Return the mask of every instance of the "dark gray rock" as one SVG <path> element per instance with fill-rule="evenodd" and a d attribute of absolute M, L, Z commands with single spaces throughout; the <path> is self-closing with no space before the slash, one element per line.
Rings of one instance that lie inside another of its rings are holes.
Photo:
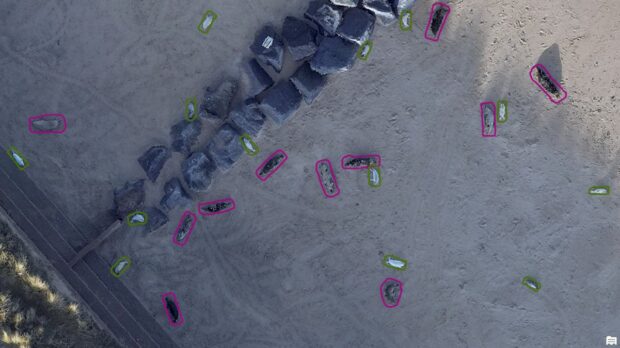
<path fill-rule="evenodd" d="M 261 93 L 265 90 L 272 86 L 274 82 L 267 72 L 262 68 L 256 59 L 251 59 L 244 67 L 244 75 L 246 79 L 247 83 L 247 88 L 246 95 L 253 97 Z"/>
<path fill-rule="evenodd" d="M 343 19 L 337 31 L 337 35 L 350 41 L 360 44 L 369 39 L 374 29 L 375 16 L 371 13 L 365 10 L 358 8 L 352 8 L 344 12 Z"/>
<path fill-rule="evenodd" d="M 327 82 L 327 78 L 311 69 L 309 63 L 306 62 L 291 76 L 290 80 L 302 95 L 306 104 L 310 104 L 319 94 Z"/>
<path fill-rule="evenodd" d="M 164 210 L 168 211 L 178 207 L 187 207 L 192 203 L 191 198 L 185 190 L 182 185 L 180 180 L 176 177 L 169 180 L 164 186 L 164 195 L 160 201 L 160 205 Z"/>
<path fill-rule="evenodd" d="M 414 4 L 416 0 L 391 0 L 392 9 L 394 13 L 398 16 L 405 10 L 411 10 L 413 5 Z"/>
<path fill-rule="evenodd" d="M 282 31 L 282 35 L 294 60 L 299 61 L 313 55 L 317 49 L 317 45 L 315 41 L 317 33 L 315 29 L 302 20 L 290 16 L 285 18 Z"/>
<path fill-rule="evenodd" d="M 334 5 L 346 7 L 357 7 L 358 5 L 359 0 L 331 0 L 331 1 Z"/>
<path fill-rule="evenodd" d="M 313 70 L 323 75 L 339 72 L 348 71 L 353 65 L 356 57 L 356 53 L 359 47 L 354 43 L 346 41 L 338 37 L 324 37 L 317 51 L 310 62 L 310 65 Z"/>
<path fill-rule="evenodd" d="M 189 189 L 196 192 L 207 192 L 212 180 L 212 175 L 216 167 L 212 161 L 202 152 L 193 152 L 182 164 L 182 171 L 184 179 Z"/>
<path fill-rule="evenodd" d="M 392 24 L 396 21 L 396 16 L 393 11 L 391 3 L 387 0 L 362 0 L 362 6 L 368 10 L 374 13 L 378 20 L 380 24 L 386 26 Z"/>
<path fill-rule="evenodd" d="M 134 181 L 126 182 L 123 187 L 114 190 L 114 194 L 115 212 L 117 217 L 122 220 L 126 217 L 128 213 L 142 209 L 144 204 L 145 197 L 144 179 Z"/>
<path fill-rule="evenodd" d="M 157 146 L 153 146 L 146 151 L 143 155 L 139 157 L 138 161 L 141 166 L 144 170 L 148 178 L 153 182 L 155 182 L 161 171 L 165 163 L 170 157 L 170 152 L 167 147 L 161 145 Z"/>
<path fill-rule="evenodd" d="M 273 120 L 276 124 L 281 125 L 290 117 L 295 113 L 300 106 L 302 97 L 301 95 L 292 83 L 288 80 L 282 80 L 267 92 L 259 107 L 263 114 Z"/>
<path fill-rule="evenodd" d="M 221 126 L 207 146 L 207 152 L 217 165 L 217 167 L 225 171 L 229 169 L 239 158 L 243 152 L 243 148 L 239 140 L 240 134 L 228 123 Z"/>
<path fill-rule="evenodd" d="M 197 120 L 190 122 L 185 121 L 187 120 L 181 120 L 172 127 L 170 133 L 172 140 L 172 144 L 171 146 L 173 151 L 183 153 L 185 156 L 191 152 L 191 148 L 196 142 L 199 135 L 201 131 L 201 122 Z"/>
<path fill-rule="evenodd" d="M 253 44 L 250 47 L 251 51 L 255 54 L 257 59 L 263 64 L 271 66 L 278 74 L 282 69 L 284 57 L 284 43 L 281 37 L 280 37 L 272 26 L 267 25 L 256 34 Z"/>
<path fill-rule="evenodd" d="M 260 112 L 257 101 L 253 98 L 249 98 L 242 103 L 240 103 L 233 108 L 230 113 L 230 120 L 231 124 L 241 130 L 241 132 L 247 133 L 253 136 L 257 136 L 262 128 L 265 121 L 264 115 Z"/>
<path fill-rule="evenodd" d="M 159 209 L 155 207 L 147 207 L 145 210 L 148 216 L 148 220 L 146 225 L 141 226 L 144 232 L 149 233 L 154 232 L 169 222 L 168 216 L 164 212 Z"/>
<path fill-rule="evenodd" d="M 331 36 L 335 35 L 342 18 L 342 10 L 329 2 L 329 0 L 312 0 L 310 3 L 308 8 L 305 13 L 305 17 L 313 21 L 326 33 Z"/>
<path fill-rule="evenodd" d="M 238 83 L 235 81 L 226 79 L 216 87 L 210 86 L 205 89 L 204 98 L 200 106 L 199 111 L 200 116 L 204 119 L 224 119 L 228 114 L 230 104 L 237 91 Z"/>

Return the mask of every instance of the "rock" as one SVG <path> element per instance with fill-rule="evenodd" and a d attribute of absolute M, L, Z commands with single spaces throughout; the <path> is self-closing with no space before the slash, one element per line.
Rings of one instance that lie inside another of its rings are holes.
<path fill-rule="evenodd" d="M 171 128 L 170 134 L 172 139 L 172 144 L 171 146 L 173 151 L 183 153 L 185 156 L 191 152 L 191 147 L 197 142 L 197 138 L 201 131 L 201 124 L 199 120 L 188 122 L 185 120 L 181 120 Z"/>
<path fill-rule="evenodd" d="M 414 4 L 416 0 L 391 0 L 393 13 L 394 12 L 397 16 L 400 16 L 403 11 L 406 10 L 411 10 L 413 5 Z"/>
<path fill-rule="evenodd" d="M 189 189 L 196 192 L 206 192 L 211 184 L 212 178 L 212 174 L 216 168 L 213 162 L 202 152 L 193 152 L 182 164 L 182 171 L 184 179 Z"/>
<path fill-rule="evenodd" d="M 231 124 L 241 130 L 242 132 L 247 133 L 253 136 L 257 136 L 262 128 L 265 121 L 264 115 L 259 110 L 258 102 L 254 98 L 250 98 L 232 108 L 230 115 L 230 120 Z"/>
<path fill-rule="evenodd" d="M 143 228 L 146 233 L 154 232 L 164 225 L 168 223 L 169 220 L 167 215 L 159 209 L 155 207 L 148 207 L 144 210 L 148 215 L 148 219 L 147 223 Z"/>
<path fill-rule="evenodd" d="M 327 78 L 311 69 L 309 63 L 305 62 L 291 77 L 290 80 L 301 94 L 303 97 L 306 104 L 310 104 L 319 94 L 327 82 Z"/>
<path fill-rule="evenodd" d="M 367 11 L 359 8 L 353 8 L 344 12 L 343 19 L 337 31 L 337 35 L 350 41 L 360 44 L 369 39 L 373 31 L 375 19 L 375 16 Z"/>
<path fill-rule="evenodd" d="M 357 7 L 358 5 L 359 0 L 331 0 L 331 1 L 334 5 L 346 7 Z"/>
<path fill-rule="evenodd" d="M 271 25 L 267 25 L 260 31 L 256 35 L 253 43 L 250 47 L 251 51 L 255 54 L 257 59 L 263 64 L 271 66 L 278 74 L 282 69 L 284 57 L 284 44 L 282 39 Z"/>
<path fill-rule="evenodd" d="M 210 86 L 205 89 L 204 98 L 200 106 L 199 114 L 204 119 L 221 119 L 225 118 L 228 114 L 230 104 L 237 91 L 238 83 L 232 80 L 225 80 L 216 87 Z"/>
<path fill-rule="evenodd" d="M 272 119 L 276 124 L 281 125 L 291 116 L 297 111 L 301 103 L 302 96 L 295 87 L 289 80 L 282 80 L 268 91 L 259 106 L 259 108 L 264 115 Z"/>
<path fill-rule="evenodd" d="M 222 125 L 213 138 L 212 138 L 207 147 L 207 152 L 213 159 L 217 165 L 217 167 L 225 171 L 229 169 L 239 158 L 244 151 L 239 139 L 240 135 L 229 123 Z"/>
<path fill-rule="evenodd" d="M 299 61 L 311 56 L 316 52 L 317 48 L 315 41 L 317 33 L 315 29 L 302 20 L 288 16 L 284 22 L 282 32 L 283 37 L 294 60 Z"/>
<path fill-rule="evenodd" d="M 161 171 L 165 163 L 171 156 L 170 151 L 164 146 L 160 145 L 158 146 L 153 146 L 146 151 L 143 155 L 138 158 L 138 162 L 144 170 L 148 178 L 153 182 L 155 182 Z"/>
<path fill-rule="evenodd" d="M 144 179 L 134 181 L 126 182 L 123 187 L 114 190 L 114 195 L 115 211 L 118 218 L 122 220 L 131 212 L 142 209 L 145 200 Z"/>
<path fill-rule="evenodd" d="M 392 9 L 392 5 L 386 0 L 362 0 L 362 6 L 368 10 L 374 13 L 378 20 L 380 24 L 386 26 L 392 24 L 396 21 L 396 17 Z"/>
<path fill-rule="evenodd" d="M 338 37 L 324 37 L 317 51 L 310 62 L 310 65 L 313 70 L 323 75 L 339 72 L 347 71 L 353 66 L 358 48 L 358 45 L 344 40 Z"/>
<path fill-rule="evenodd" d="M 310 3 L 308 8 L 305 13 L 305 17 L 313 21 L 326 33 L 331 36 L 335 35 L 342 18 L 342 10 L 337 7 L 332 5 L 328 0 L 312 0 Z"/>
<path fill-rule="evenodd" d="M 261 93 L 272 86 L 274 82 L 267 72 L 262 68 L 256 59 L 251 59 L 248 63 L 244 68 L 244 75 L 246 80 L 247 88 L 246 94 L 253 97 Z"/>
<path fill-rule="evenodd" d="M 187 193 L 183 187 L 179 179 L 175 177 L 169 180 L 164 186 L 164 195 L 160 202 L 160 206 L 165 210 L 171 210 L 177 207 L 185 207 L 191 205 L 191 197 Z"/>

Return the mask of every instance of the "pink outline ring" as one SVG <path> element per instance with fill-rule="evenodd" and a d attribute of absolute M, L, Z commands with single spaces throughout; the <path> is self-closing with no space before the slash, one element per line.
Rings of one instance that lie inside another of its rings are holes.
<path fill-rule="evenodd" d="M 63 114 L 53 113 L 47 113 L 49 114 L 44 114 L 33 116 L 28 116 L 28 129 L 31 134 L 62 134 L 66 131 L 67 125 L 66 118 Z M 60 130 L 54 130 L 46 131 L 34 130 L 32 126 L 33 121 L 50 116 L 56 117 L 61 119 L 64 127 Z"/>
<path fill-rule="evenodd" d="M 184 323 L 184 318 L 180 309 L 180 308 L 176 294 L 171 291 L 166 293 L 162 293 L 161 298 L 162 303 L 168 320 L 169 325 L 173 327 L 179 327 L 183 325 Z M 176 306 L 179 313 L 179 318 L 176 323 L 173 320 L 168 310 L 167 305 L 165 299 L 167 296 L 171 296 Z"/>
<path fill-rule="evenodd" d="M 437 2 L 432 5 L 430 12 L 429 18 L 424 34 L 425 39 L 430 41 L 435 42 L 439 41 L 441 34 L 446 23 L 451 10 L 450 6 L 448 4 L 441 2 Z M 428 34 L 432 21 L 436 6 L 437 7 L 442 7 L 448 10 L 444 17 L 441 24 L 439 29 L 435 37 L 430 37 Z"/>
<path fill-rule="evenodd" d="M 557 105 L 564 101 L 568 96 L 567 92 L 559 82 L 552 76 L 548 70 L 543 64 L 537 63 L 531 68 L 529 72 L 529 76 L 532 82 L 537 85 L 539 89 L 543 91 L 549 100 L 553 103 Z M 559 99 L 556 100 L 534 77 L 533 74 L 535 67 L 541 67 L 549 78 L 560 91 L 562 92 L 563 96 Z"/>
<path fill-rule="evenodd" d="M 255 171 L 255 174 L 257 178 L 263 182 L 267 181 L 271 176 L 277 172 L 284 163 L 288 160 L 288 156 L 285 151 L 281 149 L 278 149 L 275 151 L 266 158 L 258 167 Z M 268 173 L 266 177 L 261 177 L 259 174 L 261 168 L 278 153 L 280 153 L 284 155 L 284 159 L 274 168 Z"/>
<path fill-rule="evenodd" d="M 205 217 L 208 216 L 216 215 L 226 213 L 236 209 L 236 203 L 234 199 L 232 198 L 225 198 L 223 199 L 206 202 L 199 202 L 197 206 L 198 212 L 200 215 Z M 219 203 L 221 202 L 228 202 L 232 203 L 232 206 L 223 210 L 215 212 L 203 212 L 202 207 Z"/>
<path fill-rule="evenodd" d="M 481 129 L 481 133 L 482 137 L 496 137 L 497 135 L 497 124 L 496 107 L 494 102 L 490 101 L 480 102 L 480 107 Z M 494 120 L 493 129 L 493 134 L 489 135 L 485 135 L 484 130 L 485 127 L 484 122 L 484 106 L 488 104 L 491 104 L 493 109 L 493 116 Z"/>
<path fill-rule="evenodd" d="M 186 210 L 182 215 L 177 226 L 174 233 L 173 233 L 171 241 L 174 244 L 181 247 L 185 246 L 187 244 L 197 222 L 197 215 L 192 212 L 188 210 Z M 193 219 L 193 220 L 187 235 L 185 238 L 183 243 L 177 242 L 176 238 L 178 234 L 186 215 L 191 215 Z"/>
<path fill-rule="evenodd" d="M 356 167 L 345 167 L 344 163 L 345 159 L 352 158 L 354 159 L 359 158 L 376 158 L 377 166 L 381 168 L 381 156 L 378 154 L 367 154 L 361 155 L 347 154 L 342 156 L 340 161 L 341 167 L 344 170 L 361 170 L 368 169 L 368 166 Z"/>
<path fill-rule="evenodd" d="M 326 198 L 333 198 L 337 197 L 340 193 L 340 189 L 339 188 L 334 170 L 330 160 L 326 158 L 324 159 L 318 160 L 315 164 L 315 172 L 317 176 L 319 183 L 323 193 Z M 330 173 L 333 179 L 335 188 L 336 188 L 336 192 L 333 194 L 329 195 L 326 190 L 323 184 L 320 173 L 318 168 L 321 163 L 327 163 L 329 167 Z"/>
<path fill-rule="evenodd" d="M 403 283 L 399 279 L 393 278 L 387 278 L 381 283 L 380 288 L 380 297 L 384 306 L 387 308 L 394 308 L 398 306 L 399 306 L 403 294 L 404 288 Z M 388 305 L 385 300 L 383 295 L 384 285 L 389 281 L 396 281 L 400 286 L 400 292 L 395 304 L 393 305 Z"/>

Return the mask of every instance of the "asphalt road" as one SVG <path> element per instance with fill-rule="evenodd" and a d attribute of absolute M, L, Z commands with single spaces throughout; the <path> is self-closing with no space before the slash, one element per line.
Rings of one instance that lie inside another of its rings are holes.
<path fill-rule="evenodd" d="M 66 281 L 107 327 L 123 346 L 132 347 L 176 347 L 171 338 L 125 285 L 109 273 L 109 265 L 94 251 L 88 253 L 71 268 L 68 264 L 76 256 L 79 249 L 88 243 L 87 238 L 37 186 L 27 175 L 28 170 L 37 170 L 31 166 L 24 171 L 19 171 L 9 158 L 5 148 L 0 147 L 0 204 L 15 222 L 63 277 Z M 151 301 L 161 301 L 157 298 Z"/>

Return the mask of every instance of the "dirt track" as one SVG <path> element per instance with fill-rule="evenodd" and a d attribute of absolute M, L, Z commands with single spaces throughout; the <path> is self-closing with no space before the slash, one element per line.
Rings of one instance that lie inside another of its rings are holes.
<path fill-rule="evenodd" d="M 373 55 L 346 73 L 333 76 L 319 98 L 279 129 L 270 123 L 257 140 L 263 151 L 255 160 L 244 156 L 229 173 L 217 177 L 209 194 L 197 197 L 200 202 L 233 196 L 238 204 L 234 212 L 201 220 L 188 245 L 180 250 L 169 241 L 181 211 L 170 214 L 171 223 L 151 235 L 137 235 L 128 229 L 110 239 L 101 252 L 112 262 L 117 256 L 130 255 L 135 264 L 123 279 L 162 325 L 166 325 L 158 295 L 171 289 L 177 293 L 186 322 L 183 328 L 169 331 L 181 346 L 260 347 L 320 346 L 487 347 L 578 347 L 602 345 L 605 335 L 620 335 L 619 267 L 618 196 L 593 198 L 585 194 L 590 185 L 607 184 L 617 191 L 620 156 L 618 101 L 620 11 L 613 1 L 504 1 L 489 6 L 486 1 L 451 1 L 452 12 L 439 44 L 425 41 L 422 34 L 431 2 L 420 0 L 415 6 L 413 33 L 400 32 L 396 26 L 375 28 Z M 0 136 L 26 153 L 32 164 L 29 173 L 77 222 L 88 220 L 105 227 L 112 204 L 112 189 L 126 180 L 145 176 L 136 160 L 151 144 L 169 144 L 168 128 L 182 116 L 182 100 L 226 74 L 234 74 L 257 29 L 268 21 L 280 26 L 286 15 L 302 15 L 306 1 L 264 0 L 245 6 L 225 0 L 193 5 L 189 8 L 156 2 L 127 5 L 119 1 L 97 7 L 57 0 L 41 7 L 17 1 L 0 12 L 0 74 L 8 79 L 0 89 L 0 111 L 6 121 Z M 552 105 L 528 78 L 528 70 L 553 43 L 559 44 L 563 83 L 570 96 L 559 106 Z M 342 171 L 338 165 L 341 154 L 377 152 L 383 156 L 383 187 L 370 191 L 363 173 Z M 498 129 L 498 138 L 480 138 L 479 102 L 508 98 L 511 119 Z M 55 138 L 28 135 L 25 117 L 47 112 L 64 112 L 70 120 L 67 134 Z M 324 200 L 314 172 L 314 162 L 325 157 L 333 162 L 342 194 L 334 200 Z M 404 296 L 398 309 L 384 309 L 377 293 L 380 282 L 391 275 L 404 281 Z M 280 147 L 288 153 L 289 161 L 264 184 L 253 175 L 261 159 Z M 164 181 L 180 173 L 180 154 L 174 154 L 155 185 L 148 183 L 147 201 L 158 202 Z M 208 37 L 201 37 L 195 29 L 197 17 L 209 7 L 221 15 Z M 393 253 L 410 259 L 410 269 L 402 274 L 381 266 L 381 253 Z M 527 274 L 538 277 L 544 288 L 534 295 L 518 283 Z M 32 27 L 26 19 L 44 20 L 46 27 Z M 201 146 L 215 127 L 205 124 Z M 247 22 L 233 18 L 237 13 L 249 13 Z"/>

